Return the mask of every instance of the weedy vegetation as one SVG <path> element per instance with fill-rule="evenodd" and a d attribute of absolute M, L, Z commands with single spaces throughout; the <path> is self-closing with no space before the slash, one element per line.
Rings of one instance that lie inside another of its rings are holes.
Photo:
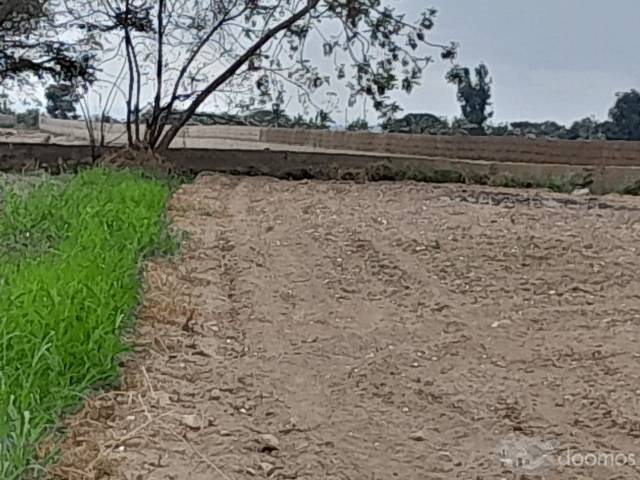
<path fill-rule="evenodd" d="M 127 350 L 122 334 L 131 325 L 139 297 L 141 260 L 152 255 L 169 254 L 175 250 L 177 243 L 164 216 L 166 199 L 175 185 L 165 179 L 149 178 L 142 173 L 99 168 L 81 172 L 74 176 L 28 182 L 2 180 L 0 209 L 0 478 L 8 480 L 38 476 L 41 468 L 34 459 L 37 444 L 54 430 L 61 416 L 79 405 L 91 388 L 114 385 L 118 377 L 118 357 Z"/>

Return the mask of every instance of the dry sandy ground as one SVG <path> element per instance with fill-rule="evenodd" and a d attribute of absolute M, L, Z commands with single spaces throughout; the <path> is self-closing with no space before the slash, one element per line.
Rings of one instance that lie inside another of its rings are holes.
<path fill-rule="evenodd" d="M 146 273 L 148 287 L 136 340 L 138 354 L 126 361 L 124 389 L 92 399 L 73 419 L 61 462 L 52 469 L 57 478 L 188 480 L 272 478 L 277 479 L 498 479 L 502 478 L 637 479 L 640 471 L 640 412 L 640 257 L 640 201 L 627 198 L 584 198 L 529 192 L 406 183 L 353 185 L 348 183 L 288 182 L 262 178 L 203 176 L 176 194 L 169 208 L 177 226 L 191 234 L 177 263 L 149 264 Z M 517 473 L 506 460 L 519 458 L 528 463 Z"/>

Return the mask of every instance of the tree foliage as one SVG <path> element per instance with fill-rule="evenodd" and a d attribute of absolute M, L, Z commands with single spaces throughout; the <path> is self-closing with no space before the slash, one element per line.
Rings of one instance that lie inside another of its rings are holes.
<path fill-rule="evenodd" d="M 446 119 L 441 118 L 429 113 L 410 113 L 398 119 L 392 118 L 385 120 L 381 126 L 383 130 L 392 133 L 419 134 L 438 134 L 444 132 L 449 133 L 449 125 Z"/>
<path fill-rule="evenodd" d="M 133 125 L 128 134 L 130 144 L 158 150 L 166 149 L 179 131 L 198 111 L 217 102 L 236 106 L 242 102 L 249 110 L 285 104 L 285 98 L 295 92 L 303 106 L 317 107 L 315 97 L 339 80 L 349 90 L 349 104 L 354 104 L 360 96 L 369 98 L 378 112 L 385 118 L 400 110 L 389 94 L 396 90 L 411 92 L 419 82 L 426 66 L 433 61 L 434 51 L 448 61 L 456 56 L 456 44 L 443 45 L 431 43 L 428 36 L 435 23 L 436 10 L 428 9 L 413 19 L 393 8 L 389 0 L 72 0 L 66 0 L 75 21 L 83 24 L 87 30 L 108 37 L 102 42 L 120 50 L 126 59 L 128 124 Z M 319 46 L 332 67 L 325 71 L 311 60 L 311 50 Z M 149 112 L 144 133 L 139 126 L 140 112 L 148 106 Z M 152 87 L 153 95 L 146 97 L 143 85 Z M 178 120 L 165 127 L 178 111 Z"/>
<path fill-rule="evenodd" d="M 618 93 L 616 101 L 614 105 L 609 112 L 609 116 L 611 121 L 609 125 L 608 137 L 612 139 L 621 140 L 640 140 L 640 92 L 633 89 L 627 92 Z"/>
<path fill-rule="evenodd" d="M 301 114 L 296 115 L 292 117 L 283 110 L 275 110 L 259 109 L 240 114 L 199 112 L 193 115 L 188 124 L 192 125 L 225 126 L 245 126 L 279 128 L 322 129 L 328 129 L 335 123 L 328 113 L 321 111 L 317 112 L 315 116 L 307 118 Z M 183 112 L 177 111 L 166 121 L 169 125 L 179 122 Z M 142 121 L 146 121 L 150 118 L 151 112 L 147 111 L 141 114 Z"/>
<path fill-rule="evenodd" d="M 87 51 L 87 45 L 80 42 L 63 41 L 59 38 L 63 32 L 62 26 L 56 23 L 56 12 L 61 6 L 60 0 L 0 0 L 0 85 L 7 86 L 22 87 L 34 77 L 40 79 L 47 77 L 60 81 L 79 81 L 89 82 L 94 79 L 93 58 Z"/>
<path fill-rule="evenodd" d="M 347 131 L 367 131 L 371 128 L 370 127 L 366 119 L 362 118 L 359 118 L 349 123 L 346 127 Z"/>
<path fill-rule="evenodd" d="M 75 119 L 79 118 L 77 113 L 76 106 L 80 99 L 80 96 L 75 85 L 70 83 L 63 83 L 51 84 L 46 88 L 45 97 L 47 102 L 46 111 L 51 117 L 61 119 Z"/>
<path fill-rule="evenodd" d="M 23 112 L 17 113 L 16 117 L 17 123 L 21 128 L 31 129 L 35 129 L 39 128 L 39 124 L 40 112 L 37 108 L 32 108 Z"/>
<path fill-rule="evenodd" d="M 640 140 L 640 93 L 633 89 L 627 92 L 617 93 L 615 102 L 609 113 L 609 120 L 598 122 L 594 117 L 589 117 L 576 121 L 568 128 L 555 122 L 517 122 L 511 123 L 510 134 L 576 140 L 621 140 L 636 141 Z"/>
<path fill-rule="evenodd" d="M 527 121 L 519 121 L 510 123 L 512 134 L 519 136 L 536 136 L 563 138 L 566 136 L 566 127 L 554 121 L 535 122 Z"/>
<path fill-rule="evenodd" d="M 603 124 L 599 123 L 594 117 L 586 117 L 573 123 L 566 131 L 565 138 L 573 140 L 580 139 L 601 139 L 604 135 Z"/>
<path fill-rule="evenodd" d="M 481 127 L 492 117 L 493 113 L 489 111 L 491 95 L 491 88 L 492 80 L 489 76 L 489 71 L 485 64 L 480 64 L 475 70 L 475 79 L 473 79 L 469 68 L 458 65 L 449 70 L 446 76 L 448 82 L 454 84 L 457 88 L 457 98 L 460 103 L 463 118 L 469 123 Z"/>

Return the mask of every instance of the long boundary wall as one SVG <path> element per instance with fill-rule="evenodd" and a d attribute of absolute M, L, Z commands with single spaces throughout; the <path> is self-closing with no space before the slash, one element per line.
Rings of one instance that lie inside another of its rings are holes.
<path fill-rule="evenodd" d="M 185 126 L 172 144 L 173 148 L 196 147 L 200 146 L 207 147 L 207 141 L 214 139 L 224 139 L 241 141 L 260 142 L 261 129 L 256 127 L 216 126 Z M 46 132 L 87 140 L 89 136 L 86 125 L 83 121 L 54 119 L 49 117 L 41 116 L 40 121 L 40 129 Z M 120 145 L 126 143 L 126 127 L 122 124 L 105 124 L 105 144 Z M 99 129 L 99 122 L 93 127 Z M 142 136 L 146 128 L 142 127 Z"/>
<path fill-rule="evenodd" d="M 437 182 L 461 182 L 496 185 L 543 187 L 555 183 L 579 186 L 589 185 L 593 193 L 628 192 L 640 192 L 640 166 L 606 166 L 504 162 L 426 157 L 363 154 L 325 151 L 293 151 L 222 149 L 191 149 L 173 149 L 168 152 L 167 161 L 177 169 L 195 172 L 212 171 L 236 174 L 267 175 L 283 178 L 305 178 L 355 180 L 385 180 L 398 179 Z M 73 145 L 10 143 L 0 143 L 0 171 L 17 171 L 41 168 L 56 172 L 87 163 L 91 157 L 91 148 L 85 145 Z M 116 146 L 101 152 L 109 154 L 118 151 Z"/>
<path fill-rule="evenodd" d="M 640 166 L 640 142 L 588 141 L 575 141 L 548 139 L 530 139 L 518 137 L 439 136 L 423 135 L 389 134 L 282 129 L 262 129 L 261 141 L 268 143 L 311 146 L 322 149 L 390 153 L 397 155 L 408 155 L 505 162 L 555 164 Z"/>
<path fill-rule="evenodd" d="M 640 166 L 640 142 L 588 141 L 572 141 L 549 139 L 531 139 L 515 137 L 437 136 L 327 131 L 226 126 L 188 126 L 183 129 L 172 145 L 173 148 L 220 148 L 222 143 L 238 142 L 231 147 L 243 148 L 242 142 L 251 143 L 273 149 L 286 149 L 286 144 L 329 151 L 372 152 L 383 154 L 501 162 L 605 166 Z M 40 129 L 60 135 L 73 136 L 80 139 L 89 139 L 83 121 L 57 120 L 42 116 L 40 123 Z M 107 142 L 119 146 L 126 141 L 126 133 L 123 124 L 107 124 Z"/>

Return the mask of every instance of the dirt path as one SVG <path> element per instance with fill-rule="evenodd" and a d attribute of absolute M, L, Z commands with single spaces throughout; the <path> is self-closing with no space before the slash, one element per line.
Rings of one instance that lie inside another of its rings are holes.
<path fill-rule="evenodd" d="M 519 456 L 538 465 L 541 459 L 553 460 L 545 479 L 636 479 L 640 472 L 631 455 L 640 456 L 640 257 L 640 200 L 600 199 L 599 203 L 568 197 L 449 186 L 434 186 L 405 183 L 360 185 L 204 175 L 174 196 L 169 209 L 177 225 L 191 236 L 177 265 L 153 264 L 147 268 L 148 293 L 139 324 L 137 356 L 127 362 L 124 390 L 93 399 L 75 419 L 62 461 L 54 470 L 58 478 L 197 480 L 266 478 L 283 479 L 513 479 L 510 466 L 499 461 Z M 559 457 L 569 450 L 575 454 L 624 454 L 618 465 L 580 466 L 576 456 L 567 467 Z M 552 441 L 555 456 L 539 454 Z"/>

